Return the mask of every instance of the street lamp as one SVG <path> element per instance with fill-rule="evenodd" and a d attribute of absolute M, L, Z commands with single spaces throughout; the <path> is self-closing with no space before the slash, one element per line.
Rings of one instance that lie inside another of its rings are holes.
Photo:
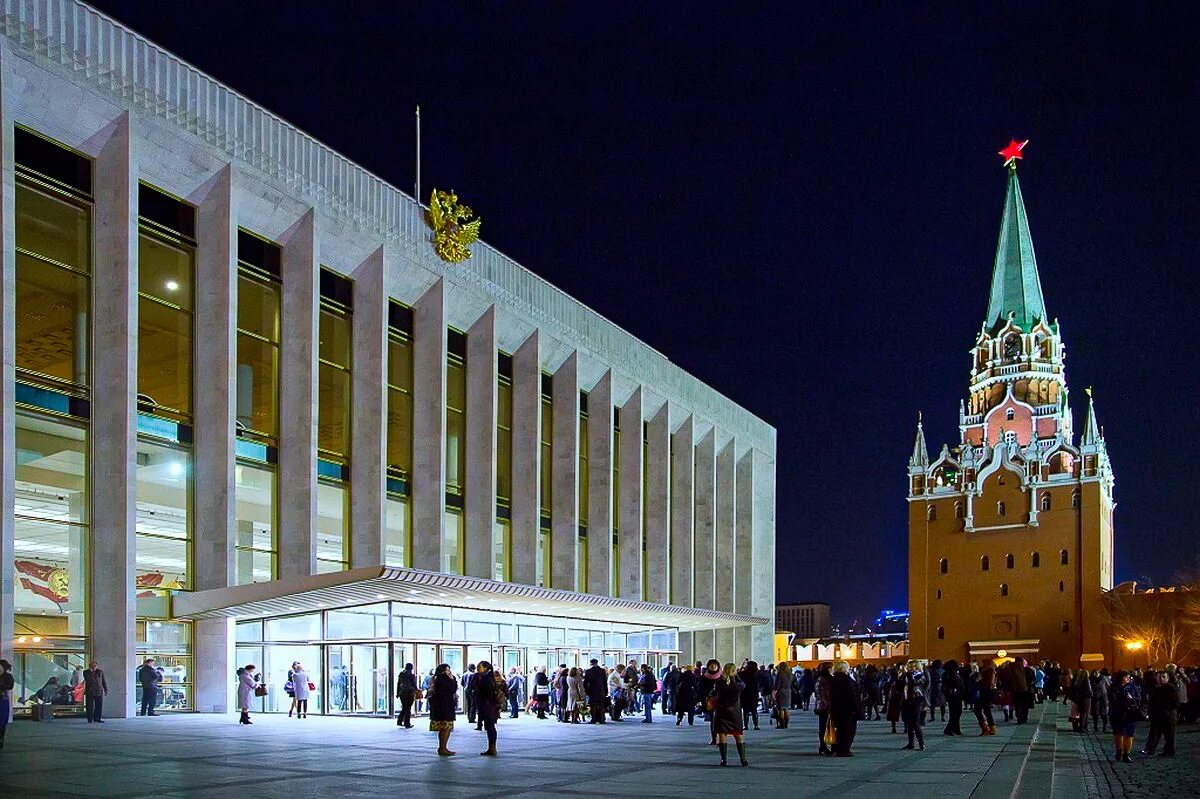
<path fill-rule="evenodd" d="M 1144 643 L 1141 641 L 1129 641 L 1125 643 L 1125 649 L 1132 651 L 1138 651 L 1144 648 Z"/>

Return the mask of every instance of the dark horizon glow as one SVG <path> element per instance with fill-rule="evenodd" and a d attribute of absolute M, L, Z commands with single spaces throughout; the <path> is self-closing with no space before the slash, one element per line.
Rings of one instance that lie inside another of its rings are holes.
<path fill-rule="evenodd" d="M 1200 76 L 1192 6 L 1108 4 L 958 8 L 951 15 L 920 7 L 816 3 L 684 13 L 670 5 L 329 4 L 166 4 L 101 0 L 95 5 L 386 179 L 406 189 L 414 183 L 413 108 L 422 105 L 423 189 L 452 188 L 484 218 L 483 238 L 778 428 L 777 598 L 830 602 L 835 622 L 907 606 L 905 468 L 921 409 L 931 454 L 958 442 L 957 410 L 967 391 L 970 347 L 983 320 L 1004 192 L 1001 147 L 1029 138 L 1019 169 L 1048 312 L 1061 323 L 1077 430 L 1084 420 L 1084 387 L 1092 385 L 1116 473 L 1116 578 L 1168 584 L 1198 563 L 1190 490 L 1200 476 L 1194 457 L 1198 275 Z"/>

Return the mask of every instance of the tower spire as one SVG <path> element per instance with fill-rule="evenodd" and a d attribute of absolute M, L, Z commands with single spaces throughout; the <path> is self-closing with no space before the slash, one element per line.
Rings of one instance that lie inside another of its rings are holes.
<path fill-rule="evenodd" d="M 921 413 L 918 413 L 918 420 L 917 431 L 912 454 L 909 463 L 910 468 L 917 468 L 924 469 L 929 467 L 929 459 L 923 429 Z"/>
<path fill-rule="evenodd" d="M 1014 141 L 999 154 L 1006 159 L 1007 185 L 1006 196 L 994 265 L 987 315 L 987 326 L 992 329 L 1005 321 L 1012 313 L 1015 323 L 1028 331 L 1037 320 L 1046 320 L 1046 311 L 1026 212 L 1017 176 L 1016 161 L 1023 158 L 1021 152 L 1026 143 Z"/>
<path fill-rule="evenodd" d="M 1102 441 L 1102 435 L 1096 417 L 1091 387 L 1087 387 L 1086 391 L 1088 398 L 1088 410 L 1085 424 L 1080 443 L 1080 447 L 1089 446 L 1098 446 Z"/>

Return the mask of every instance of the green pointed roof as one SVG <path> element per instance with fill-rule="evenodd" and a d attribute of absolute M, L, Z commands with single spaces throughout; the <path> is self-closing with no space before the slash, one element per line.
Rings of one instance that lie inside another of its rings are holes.
<path fill-rule="evenodd" d="M 1009 168 L 1007 190 L 996 255 L 987 314 L 987 327 L 995 328 L 1003 324 L 1011 311 L 1017 325 L 1027 332 L 1037 320 L 1046 320 L 1046 313 L 1028 221 L 1015 168 Z"/>

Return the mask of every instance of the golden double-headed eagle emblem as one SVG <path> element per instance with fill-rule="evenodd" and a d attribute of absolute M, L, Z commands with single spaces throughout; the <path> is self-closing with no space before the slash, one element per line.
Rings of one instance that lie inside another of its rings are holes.
<path fill-rule="evenodd" d="M 471 219 L 473 212 L 470 207 L 460 203 L 457 194 L 452 191 L 440 191 L 435 188 L 432 192 L 429 207 L 425 214 L 426 222 L 433 231 L 433 242 L 435 253 L 443 260 L 452 263 L 458 263 L 471 257 L 471 251 L 469 246 L 478 240 L 481 223 L 479 218 Z"/>

